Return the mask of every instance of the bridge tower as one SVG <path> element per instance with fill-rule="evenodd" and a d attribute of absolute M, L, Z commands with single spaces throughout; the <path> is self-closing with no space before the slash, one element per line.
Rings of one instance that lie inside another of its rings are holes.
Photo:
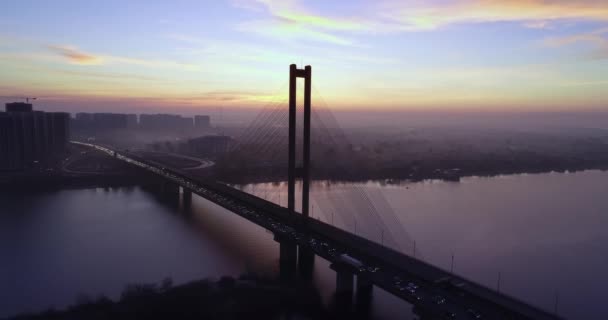
<path fill-rule="evenodd" d="M 311 66 L 307 66 L 303 69 L 298 69 L 295 64 L 291 64 L 289 75 L 289 114 L 288 119 L 289 123 L 288 136 L 288 209 L 294 218 L 296 217 L 295 198 L 296 198 L 295 185 L 297 177 L 302 179 L 302 215 L 300 220 L 303 224 L 309 216 L 309 204 L 310 174 L 311 130 Z M 297 105 L 297 78 L 304 78 L 303 138 L 302 163 L 302 167 L 296 167 Z M 297 262 L 300 273 L 304 278 L 308 278 L 312 277 L 314 262 L 314 252 L 306 248 L 300 246 L 297 250 Z M 287 254 L 287 247 L 291 246 L 294 250 L 296 245 L 284 243 L 280 243 L 286 249 L 281 252 L 281 256 L 290 261 L 294 255 Z M 294 265 L 288 263 L 285 265 Z"/>
<path fill-rule="evenodd" d="M 309 199 L 310 177 L 310 159 L 311 125 L 311 66 L 307 66 L 303 69 L 298 69 L 295 64 L 291 64 L 289 76 L 289 110 L 288 165 L 288 209 L 292 214 L 296 214 L 295 207 L 295 184 L 296 178 L 302 178 L 302 214 L 305 218 L 309 216 Z M 304 103 L 303 126 L 303 164 L 301 168 L 296 168 L 296 118 L 297 110 L 296 106 L 297 90 L 297 78 L 304 78 L 305 82 L 304 87 Z"/>

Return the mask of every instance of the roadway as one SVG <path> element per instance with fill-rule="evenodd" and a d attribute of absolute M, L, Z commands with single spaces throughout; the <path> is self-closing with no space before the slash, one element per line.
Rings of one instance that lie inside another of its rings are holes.
<path fill-rule="evenodd" d="M 143 158 L 147 159 L 147 161 L 156 163 L 160 166 L 165 166 L 174 168 L 175 166 L 170 163 L 172 161 L 165 161 L 171 158 L 188 160 L 196 163 L 195 165 L 185 166 L 178 167 L 179 169 L 186 170 L 194 170 L 203 169 L 211 167 L 215 164 L 213 161 L 206 159 L 174 153 L 168 152 L 153 152 L 136 150 L 129 152 Z"/>
<path fill-rule="evenodd" d="M 109 148 L 87 144 L 82 144 L 95 148 L 126 162 L 159 175 L 263 227 L 283 239 L 289 239 L 304 248 L 310 249 L 317 255 L 335 264 L 343 264 L 340 255 L 346 254 L 362 262 L 364 266 L 361 270 L 351 270 L 359 277 L 367 278 L 375 285 L 412 304 L 432 319 L 527 319 L 552 320 L 561 318 L 511 297 L 482 286 L 466 279 L 407 255 L 317 220 L 300 216 L 295 217 L 285 208 L 222 184 L 194 179 L 188 176 L 186 171 L 161 167 L 135 155 L 118 153 Z"/>

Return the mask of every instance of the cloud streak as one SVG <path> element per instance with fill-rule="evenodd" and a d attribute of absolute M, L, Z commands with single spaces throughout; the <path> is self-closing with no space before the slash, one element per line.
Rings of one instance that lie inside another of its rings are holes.
<path fill-rule="evenodd" d="M 589 44 L 594 47 L 591 52 L 587 53 L 587 57 L 593 59 L 608 59 L 608 28 L 604 28 L 585 33 L 581 33 L 562 37 L 554 37 L 548 38 L 543 41 L 543 45 L 550 47 L 560 47 L 583 43 Z"/>
<path fill-rule="evenodd" d="M 573 20 L 608 21 L 608 6 L 604 1 L 586 0 L 573 1 L 569 0 L 461 0 L 448 3 L 426 2 L 420 5 L 405 4 L 401 1 L 394 1 L 384 4 L 384 9 L 388 13 L 384 16 L 399 22 L 403 30 L 431 30 L 453 24 L 468 23 L 509 22 L 520 22 L 530 26 L 535 21 L 537 26 L 550 21 Z"/>
<path fill-rule="evenodd" d="M 60 55 L 66 59 L 72 64 L 87 65 L 98 65 L 103 63 L 103 59 L 99 56 L 98 56 L 80 51 L 78 48 L 70 46 L 53 45 L 49 45 L 48 48 L 52 51 Z"/>
<path fill-rule="evenodd" d="M 295 38 L 318 42 L 323 42 L 336 45 L 349 46 L 354 44 L 354 40 L 341 34 L 334 33 L 337 32 L 361 31 L 365 28 L 358 19 L 354 19 L 331 16 L 315 13 L 303 6 L 297 0 L 286 0 L 282 1 L 272 0 L 242 0 L 238 1 L 233 1 L 233 5 L 238 8 L 248 10 L 256 13 L 265 12 L 269 14 L 269 18 L 256 19 L 245 22 L 237 26 L 237 30 L 245 32 L 255 33 L 260 35 L 283 40 L 289 40 Z"/>
<path fill-rule="evenodd" d="M 608 21 L 608 5 L 602 1 L 590 0 L 488 0 L 418 1 L 387 0 L 361 7 L 359 14 L 348 16 L 336 16 L 315 12 L 296 0 L 240 0 L 232 3 L 238 8 L 250 10 L 257 13 L 261 11 L 270 14 L 271 18 L 247 23 L 241 30 L 257 32 L 272 36 L 285 36 L 289 34 L 296 37 L 306 37 L 319 33 L 319 40 L 344 45 L 354 42 L 344 38 L 344 34 L 367 34 L 424 31 L 433 30 L 456 24 L 475 23 L 506 22 L 520 23 L 526 28 L 546 28 L 553 22 L 568 20 L 601 21 Z"/>
<path fill-rule="evenodd" d="M 199 65 L 168 60 L 156 59 L 147 59 L 119 56 L 85 53 L 76 47 L 67 45 L 53 45 L 47 45 L 48 49 L 57 54 L 72 64 L 83 65 L 119 64 L 124 64 L 147 67 L 154 68 L 178 68 L 190 70 L 195 70 L 199 69 Z"/>

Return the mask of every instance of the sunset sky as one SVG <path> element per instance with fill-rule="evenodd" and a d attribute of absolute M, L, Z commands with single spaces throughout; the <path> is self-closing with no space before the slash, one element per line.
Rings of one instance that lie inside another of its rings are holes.
<path fill-rule="evenodd" d="M 263 104 L 286 87 L 289 63 L 310 64 L 313 68 L 313 84 L 332 108 L 386 109 L 564 110 L 608 110 L 608 2 L 604 0 L 535 0 L 339 1 L 251 0 L 215 1 L 193 0 L 155 1 L 3 0 L 0 6 L 0 102 L 12 100 L 9 96 L 39 96 L 39 105 L 48 105 L 55 109 L 98 111 L 129 107 L 136 111 L 189 108 L 202 110 L 218 107 L 255 107 Z"/>

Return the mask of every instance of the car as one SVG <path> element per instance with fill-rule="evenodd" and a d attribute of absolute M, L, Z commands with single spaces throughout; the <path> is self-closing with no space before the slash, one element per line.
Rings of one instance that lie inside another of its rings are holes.
<path fill-rule="evenodd" d="M 406 291 L 410 294 L 415 294 L 416 292 L 416 290 L 411 287 L 398 285 L 397 286 L 400 291 Z"/>
<path fill-rule="evenodd" d="M 379 267 L 375 267 L 369 266 L 368 268 L 367 266 L 367 271 L 373 273 L 374 273 L 380 270 L 380 268 Z"/>
<path fill-rule="evenodd" d="M 340 255 L 339 256 L 339 260 L 344 263 L 352 267 L 360 272 L 365 272 L 366 268 L 364 264 L 359 260 L 349 255 L 349 254 L 344 253 Z"/>
<path fill-rule="evenodd" d="M 433 297 L 433 302 L 436 304 L 441 305 L 439 304 L 444 304 L 446 303 L 446 299 L 443 297 L 439 295 L 437 295 Z"/>
<path fill-rule="evenodd" d="M 467 313 L 471 319 L 481 319 L 482 317 L 482 315 L 480 313 L 473 309 L 469 309 L 468 308 Z"/>
<path fill-rule="evenodd" d="M 410 282 L 407 283 L 408 288 L 409 287 L 411 287 L 415 290 L 419 288 L 419 286 L 415 284 L 416 283 L 410 281 Z"/>

